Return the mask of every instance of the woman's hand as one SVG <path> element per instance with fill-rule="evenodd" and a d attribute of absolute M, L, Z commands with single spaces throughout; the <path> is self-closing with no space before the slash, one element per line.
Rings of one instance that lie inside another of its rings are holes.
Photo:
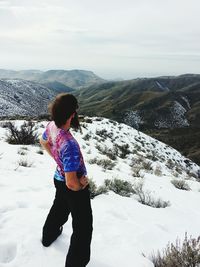
<path fill-rule="evenodd" d="M 82 176 L 79 180 L 81 184 L 83 187 L 82 186 L 83 190 L 89 183 L 89 181 L 87 177 L 86 176 Z"/>

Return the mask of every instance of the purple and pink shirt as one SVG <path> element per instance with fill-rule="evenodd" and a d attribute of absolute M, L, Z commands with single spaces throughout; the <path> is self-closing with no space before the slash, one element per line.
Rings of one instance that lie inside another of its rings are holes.
<path fill-rule="evenodd" d="M 72 135 L 69 130 L 67 131 L 57 127 L 54 122 L 55 121 L 51 121 L 47 126 L 42 136 L 43 139 L 48 141 L 50 145 L 50 149 L 53 157 L 57 164 L 57 167 L 55 173 L 54 178 L 60 181 L 65 181 L 65 172 L 77 172 L 77 177 L 79 178 L 84 175 L 87 175 L 87 171 L 85 166 L 83 157 L 78 143 L 74 137 Z"/>

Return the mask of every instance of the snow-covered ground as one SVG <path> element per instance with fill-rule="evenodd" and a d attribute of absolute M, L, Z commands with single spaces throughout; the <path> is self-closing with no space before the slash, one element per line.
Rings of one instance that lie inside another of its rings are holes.
<path fill-rule="evenodd" d="M 84 122 L 83 134 L 73 132 L 81 147 L 88 171 L 88 176 L 99 186 L 103 184 L 104 179 L 111 179 L 116 178 L 129 181 L 135 184 L 143 180 L 144 190 L 149 191 L 155 199 L 160 198 L 165 201 L 169 201 L 170 205 L 165 208 L 155 208 L 139 203 L 137 195 L 123 197 L 111 191 L 107 194 L 100 195 L 91 200 L 93 209 L 94 225 L 91 260 L 87 267 L 153 267 L 149 257 L 153 251 L 162 250 L 169 242 L 175 242 L 177 237 L 183 239 L 186 232 L 194 237 L 199 236 L 199 224 L 200 212 L 199 208 L 200 198 L 200 184 L 195 177 L 199 167 L 183 157 L 180 153 L 170 147 L 123 124 L 119 124 L 105 119 L 93 118 L 91 123 Z M 39 154 L 40 147 L 36 146 L 9 145 L 5 140 L 6 128 L 0 128 L 0 267 L 47 267 L 63 266 L 68 248 L 72 231 L 71 224 L 71 219 L 65 224 L 63 234 L 48 248 L 41 246 L 41 230 L 54 197 L 53 176 L 56 165 L 46 152 Z M 98 149 L 103 150 L 110 150 L 114 155 L 117 146 L 128 144 L 129 153 L 124 157 L 116 156 L 115 165 L 111 170 L 106 170 L 96 164 L 89 164 L 95 159 L 108 159 L 105 153 L 100 153 Z M 171 181 L 173 179 L 184 179 L 190 187 L 190 191 L 180 190 L 174 187 Z M 19 166 L 19 161 L 24 158 L 32 166 L 28 167 Z M 46 122 L 39 122 L 39 133 L 43 133 Z M 151 168 L 140 165 L 143 159 Z M 139 177 L 135 176 L 134 168 L 139 169 Z M 23 123 L 18 120 L 18 124 Z"/>

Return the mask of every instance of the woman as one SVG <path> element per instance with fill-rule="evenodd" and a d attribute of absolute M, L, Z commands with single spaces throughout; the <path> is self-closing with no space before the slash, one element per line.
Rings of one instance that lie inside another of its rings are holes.
<path fill-rule="evenodd" d="M 72 94 L 59 94 L 50 106 L 50 109 L 52 120 L 47 126 L 45 131 L 42 136 L 40 143 L 49 154 L 57 163 L 57 167 L 54 176 L 54 182 L 56 189 L 55 199 L 43 227 L 42 244 L 46 247 L 50 245 L 62 232 L 63 226 L 68 219 L 69 214 L 71 213 L 72 219 L 72 224 L 73 232 L 71 237 L 70 244 L 65 263 L 65 267 L 85 267 L 88 263 L 90 259 L 90 247 L 91 243 L 93 226 L 92 227 L 93 221 L 88 180 L 86 176 L 87 173 L 82 154 L 78 143 L 70 132 L 70 127 L 79 128 L 80 126 L 77 113 L 78 105 L 77 99 Z"/>

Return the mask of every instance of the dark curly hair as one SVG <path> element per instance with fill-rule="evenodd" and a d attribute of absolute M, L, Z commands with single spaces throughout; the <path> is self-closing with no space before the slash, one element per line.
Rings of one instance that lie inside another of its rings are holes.
<path fill-rule="evenodd" d="M 55 122 L 56 126 L 59 128 L 64 125 L 69 118 L 78 108 L 78 102 L 76 98 L 76 97 L 71 94 L 65 93 L 61 93 L 63 94 L 58 94 L 55 99 L 48 107 L 49 111 L 51 115 L 51 119 Z"/>

